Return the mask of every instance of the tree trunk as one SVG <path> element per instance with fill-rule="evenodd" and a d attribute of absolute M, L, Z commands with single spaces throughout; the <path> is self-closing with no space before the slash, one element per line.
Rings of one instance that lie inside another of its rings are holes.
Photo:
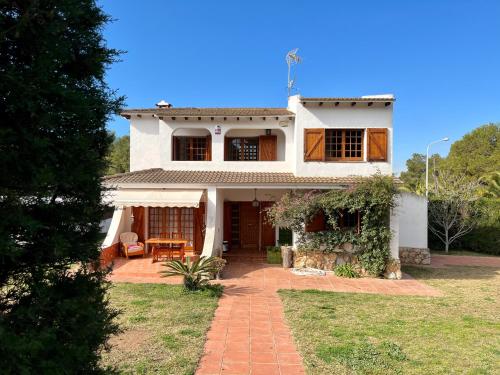
<path fill-rule="evenodd" d="M 446 238 L 444 239 L 446 240 L 445 243 L 445 252 L 448 253 L 449 249 L 449 241 L 448 230 L 446 230 L 445 233 Z"/>

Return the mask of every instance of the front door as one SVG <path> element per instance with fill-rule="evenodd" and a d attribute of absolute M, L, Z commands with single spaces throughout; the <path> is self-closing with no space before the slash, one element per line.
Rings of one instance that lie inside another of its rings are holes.
<path fill-rule="evenodd" d="M 242 202 L 240 206 L 240 225 L 241 247 L 244 248 L 258 248 L 259 242 L 259 208 L 253 207 L 251 202 Z"/>

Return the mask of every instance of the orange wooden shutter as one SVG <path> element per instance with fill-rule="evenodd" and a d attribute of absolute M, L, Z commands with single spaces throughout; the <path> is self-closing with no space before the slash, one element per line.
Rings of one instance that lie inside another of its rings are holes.
<path fill-rule="evenodd" d="M 207 135 L 206 138 L 206 154 L 205 159 L 206 161 L 210 161 L 212 160 L 211 139 L 211 135 Z"/>
<path fill-rule="evenodd" d="M 224 241 L 228 241 L 228 243 L 231 243 L 232 226 L 232 210 L 231 203 L 229 202 L 224 202 L 224 207 L 223 228 L 223 239 Z"/>
<path fill-rule="evenodd" d="M 316 232 L 320 231 L 325 230 L 326 226 L 326 219 L 324 213 L 325 212 L 318 212 L 305 226 L 305 231 L 308 232 Z"/>
<path fill-rule="evenodd" d="M 388 143 L 387 136 L 387 128 L 368 128 L 368 161 L 387 161 L 387 147 Z"/>
<path fill-rule="evenodd" d="M 205 202 L 200 202 L 199 208 L 194 208 L 194 249 L 196 253 L 201 253 L 203 249 L 204 241 L 204 231 L 205 219 L 204 221 L 205 213 Z"/>
<path fill-rule="evenodd" d="M 138 241 L 143 242 L 144 242 L 145 238 L 145 211 L 144 207 L 132 207 L 132 211 L 134 218 L 134 220 L 131 227 L 131 231 L 137 234 L 138 236 Z"/>
<path fill-rule="evenodd" d="M 270 135 L 266 136 L 259 136 L 259 160 L 264 161 L 273 161 L 277 160 L 277 137 L 274 135 Z"/>
<path fill-rule="evenodd" d="M 325 157 L 325 129 L 317 128 L 319 129 L 304 129 L 304 161 L 323 161 Z"/>

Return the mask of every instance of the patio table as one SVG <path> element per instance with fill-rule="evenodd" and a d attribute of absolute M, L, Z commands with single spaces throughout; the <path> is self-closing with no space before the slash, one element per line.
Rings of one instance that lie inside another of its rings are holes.
<path fill-rule="evenodd" d="M 158 245 L 180 245 L 181 260 L 184 261 L 185 255 L 184 248 L 188 241 L 187 239 L 183 239 L 161 238 L 150 238 L 145 241 L 146 245 L 151 245 L 149 244 Z M 160 256 L 170 256 L 175 249 L 163 248 L 159 249 L 153 249 L 153 262 L 158 261 Z"/>

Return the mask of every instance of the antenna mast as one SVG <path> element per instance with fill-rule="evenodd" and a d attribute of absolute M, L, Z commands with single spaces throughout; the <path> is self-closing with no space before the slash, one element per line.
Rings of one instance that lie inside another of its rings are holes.
<path fill-rule="evenodd" d="M 286 62 L 288 66 L 288 78 L 287 87 L 288 97 L 291 96 L 292 89 L 294 88 L 295 80 L 295 78 L 291 80 L 291 67 L 301 62 L 301 58 L 297 55 L 298 49 L 299 48 L 295 48 L 287 53 L 286 58 Z"/>

